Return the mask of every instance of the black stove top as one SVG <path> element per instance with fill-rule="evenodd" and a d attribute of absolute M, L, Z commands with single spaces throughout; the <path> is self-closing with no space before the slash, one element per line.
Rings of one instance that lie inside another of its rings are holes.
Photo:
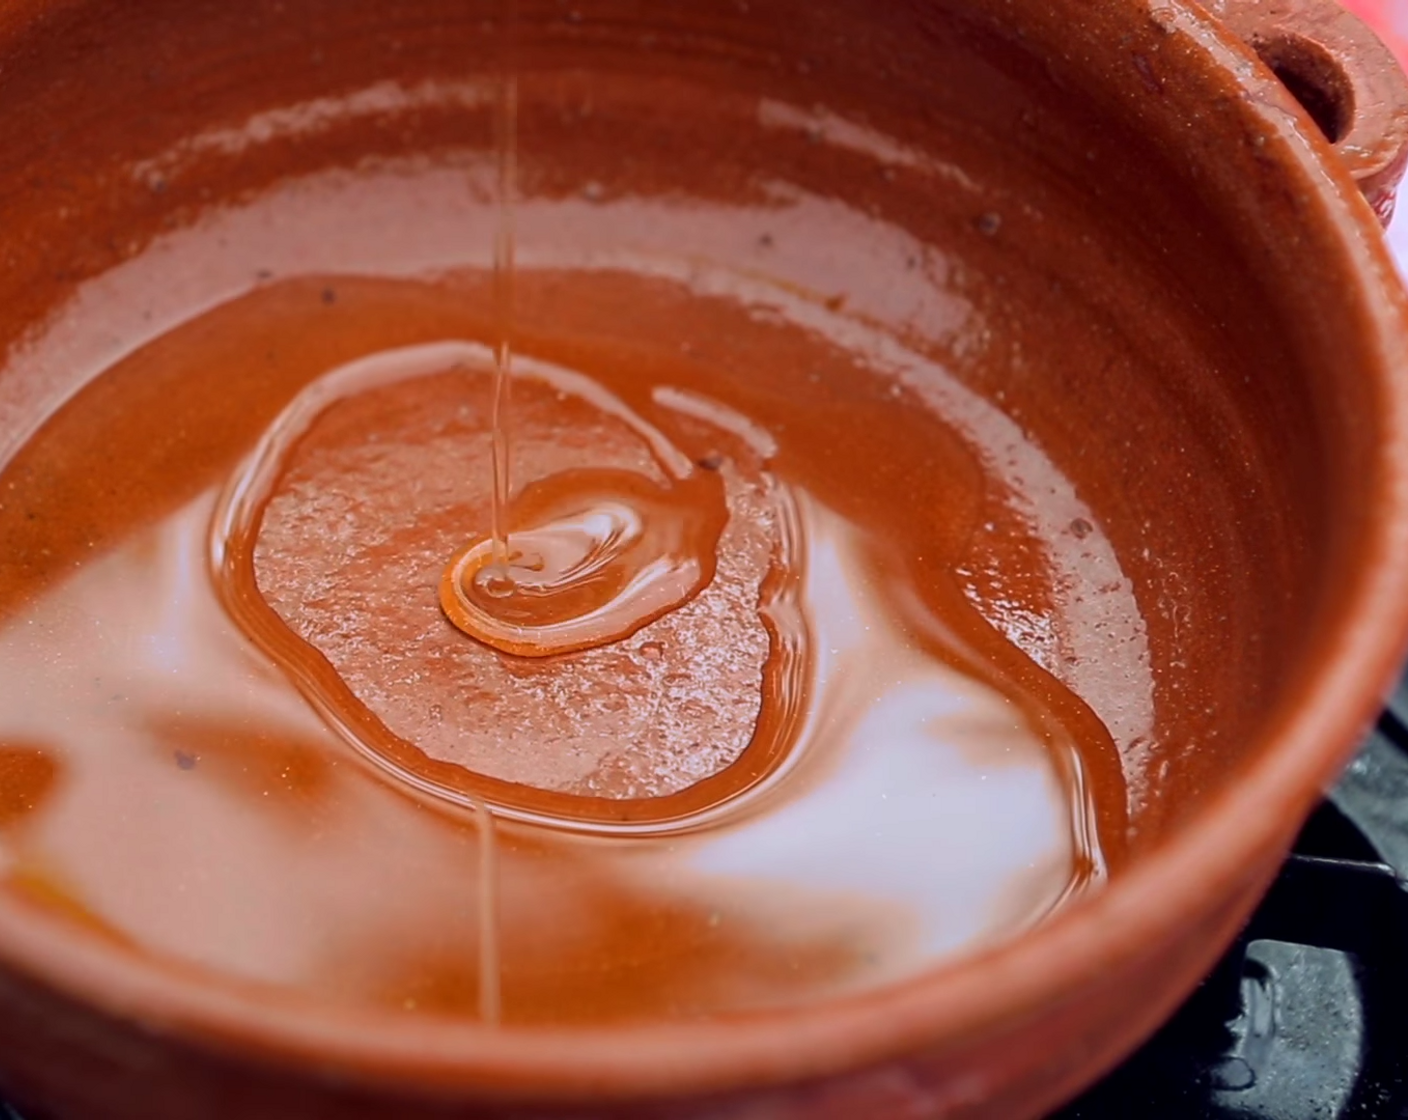
<path fill-rule="evenodd" d="M 1055 1119 L 1064 1120 L 1408 1120 L 1408 680 L 1404 679 L 1356 761 L 1306 826 L 1277 881 L 1235 946 L 1171 1021 L 1139 1053 Z"/>
<path fill-rule="evenodd" d="M 1273 888 L 1234 947 L 1174 1017 L 1137 1055 L 1052 1120 L 1408 1120 L 1408 680 L 1406 676 L 1354 764 L 1307 824 Z M 0 1102 L 0 1120 L 43 1120 L 17 1110 Z"/>

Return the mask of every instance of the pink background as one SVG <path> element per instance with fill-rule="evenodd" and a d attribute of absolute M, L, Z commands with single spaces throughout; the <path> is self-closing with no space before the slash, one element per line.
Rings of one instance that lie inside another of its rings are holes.
<path fill-rule="evenodd" d="M 1408 0 L 1342 0 L 1344 6 L 1357 13 L 1371 23 L 1389 46 L 1395 50 L 1403 64 L 1408 68 Z M 1408 216 L 1400 214 L 1390 229 L 1389 241 L 1401 270 L 1408 276 Z M 1408 204 L 1408 195 L 1401 195 L 1399 209 Z"/>
<path fill-rule="evenodd" d="M 1343 0 L 1345 6 L 1370 21 L 1389 45 L 1394 48 L 1402 59 L 1408 64 L 1408 0 Z"/>

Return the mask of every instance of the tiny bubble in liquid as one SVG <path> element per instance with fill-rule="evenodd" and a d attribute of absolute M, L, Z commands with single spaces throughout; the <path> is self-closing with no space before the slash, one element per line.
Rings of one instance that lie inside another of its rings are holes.
<path fill-rule="evenodd" d="M 718 714 L 714 708 L 702 700 L 692 697 L 684 700 L 680 707 L 680 714 L 690 719 L 705 720 L 713 719 Z"/>
<path fill-rule="evenodd" d="M 648 641 L 643 643 L 638 647 L 637 652 L 642 659 L 650 661 L 657 661 L 663 657 L 665 651 L 662 643 L 657 641 Z"/>
<path fill-rule="evenodd" d="M 497 599 L 504 599 L 510 597 L 516 588 L 512 578 L 497 565 L 491 565 L 480 569 L 474 576 L 474 583 L 477 589 L 486 596 Z"/>

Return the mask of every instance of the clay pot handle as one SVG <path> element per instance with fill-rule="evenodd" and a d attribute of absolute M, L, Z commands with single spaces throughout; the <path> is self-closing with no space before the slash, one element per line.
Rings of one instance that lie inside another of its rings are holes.
<path fill-rule="evenodd" d="M 1396 192 L 1408 161 L 1408 81 L 1393 54 L 1363 22 L 1343 8 L 1336 0 L 1205 0 L 1206 6 L 1252 48 L 1314 120 L 1331 143 L 1385 226 L 1393 213 Z"/>

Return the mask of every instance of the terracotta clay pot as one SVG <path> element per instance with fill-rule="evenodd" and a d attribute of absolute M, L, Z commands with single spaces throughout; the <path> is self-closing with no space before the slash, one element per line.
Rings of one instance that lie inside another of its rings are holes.
<path fill-rule="evenodd" d="M 0 1067 L 7 1090 L 55 1118 L 655 1117 L 689 1118 L 1036 1117 L 1099 1076 L 1152 1032 L 1218 958 L 1271 879 L 1302 821 L 1354 747 L 1396 670 L 1408 630 L 1408 307 L 1378 232 L 1408 152 L 1408 95 L 1388 53 L 1353 19 L 1321 0 L 1174 0 L 905 2 L 778 0 L 665 6 L 610 0 L 582 7 L 523 1 L 518 46 L 525 79 L 568 100 L 630 80 L 652 96 L 565 122 L 525 110 L 523 150 L 541 153 L 535 190 L 748 191 L 718 167 L 777 166 L 938 246 L 1007 348 L 959 370 L 969 385 L 1020 420 L 1099 512 L 1146 616 L 1155 690 L 1143 796 L 1131 805 L 1127 858 L 1108 886 L 1018 938 L 894 986 L 812 1007 L 667 1026 L 540 1031 L 351 1012 L 227 984 L 125 950 L 32 908 L 0 902 Z M 492 67 L 491 10 L 437 0 L 149 0 L 13 0 L 0 15 L 0 339 L 13 350 L 88 282 L 209 209 L 301 174 L 453 143 L 459 117 L 425 108 L 395 116 L 371 99 L 349 127 L 305 127 L 283 112 L 398 83 L 404 88 Z M 0 370 L 0 445 L 12 446 L 67 389 L 62 368 L 24 377 Z M 759 103 L 804 107 L 812 147 L 791 147 L 757 122 Z M 881 176 L 836 122 L 857 121 L 895 143 Z M 218 139 L 254 119 L 285 123 L 247 145 Z"/>

